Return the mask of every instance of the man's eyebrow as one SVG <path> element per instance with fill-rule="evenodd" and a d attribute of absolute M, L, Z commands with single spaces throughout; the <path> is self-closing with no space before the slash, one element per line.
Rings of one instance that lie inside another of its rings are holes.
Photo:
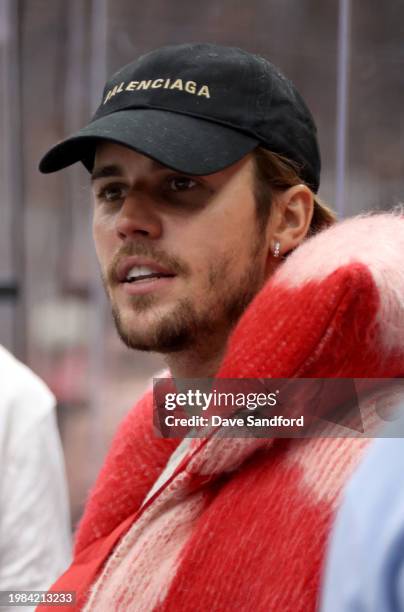
<path fill-rule="evenodd" d="M 91 183 L 98 179 L 102 178 L 111 177 L 123 176 L 123 169 L 118 165 L 106 165 L 95 169 L 92 173 L 91 178 Z"/>

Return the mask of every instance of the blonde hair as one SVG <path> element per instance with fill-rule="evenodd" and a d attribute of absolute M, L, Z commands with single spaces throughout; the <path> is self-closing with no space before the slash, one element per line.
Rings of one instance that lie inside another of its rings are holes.
<path fill-rule="evenodd" d="M 297 164 L 289 159 L 265 149 L 260 146 L 253 151 L 253 158 L 255 166 L 255 182 L 254 189 L 257 206 L 257 212 L 259 221 L 265 223 L 269 216 L 272 201 L 276 192 L 285 190 L 303 182 L 299 174 L 299 168 Z M 332 225 L 337 221 L 337 217 L 330 207 L 313 192 L 314 206 L 313 215 L 309 229 L 309 234 L 312 235 Z"/>

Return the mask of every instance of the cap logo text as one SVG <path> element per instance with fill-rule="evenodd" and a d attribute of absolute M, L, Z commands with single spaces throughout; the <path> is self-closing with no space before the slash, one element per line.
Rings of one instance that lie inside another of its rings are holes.
<path fill-rule="evenodd" d="M 152 80 L 144 80 L 138 81 L 122 82 L 108 91 L 103 102 L 104 105 L 110 98 L 125 91 L 133 91 L 162 88 L 163 89 L 176 90 L 183 91 L 190 94 L 210 98 L 210 93 L 208 85 L 205 84 L 200 86 L 195 81 L 185 81 L 179 78 L 175 79 L 166 78 L 166 79 L 159 78 Z"/>

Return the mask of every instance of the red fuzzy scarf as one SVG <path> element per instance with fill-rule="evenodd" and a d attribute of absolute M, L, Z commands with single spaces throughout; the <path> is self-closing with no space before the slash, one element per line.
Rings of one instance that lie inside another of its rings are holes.
<path fill-rule="evenodd" d="M 343 438 L 287 440 L 216 438 L 193 441 L 188 453 L 169 480 L 141 507 L 142 502 L 180 441 L 157 438 L 152 429 L 152 397 L 149 391 L 123 421 L 89 499 L 76 538 L 74 562 L 52 589 L 77 591 L 77 609 L 156 611 L 184 612 L 189 610 L 214 611 L 310 612 L 316 609 L 325 545 L 341 488 L 362 454 L 366 440 Z M 288 258 L 250 305 L 233 333 L 219 376 L 228 378 L 281 377 L 391 377 L 404 375 L 404 218 L 385 214 L 347 220 L 307 241 Z"/>

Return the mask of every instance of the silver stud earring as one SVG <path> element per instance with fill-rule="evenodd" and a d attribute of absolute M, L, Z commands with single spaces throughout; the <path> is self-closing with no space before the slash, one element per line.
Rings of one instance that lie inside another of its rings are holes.
<path fill-rule="evenodd" d="M 274 257 L 277 258 L 279 257 L 280 253 L 280 243 L 278 240 L 275 244 L 273 252 Z"/>

